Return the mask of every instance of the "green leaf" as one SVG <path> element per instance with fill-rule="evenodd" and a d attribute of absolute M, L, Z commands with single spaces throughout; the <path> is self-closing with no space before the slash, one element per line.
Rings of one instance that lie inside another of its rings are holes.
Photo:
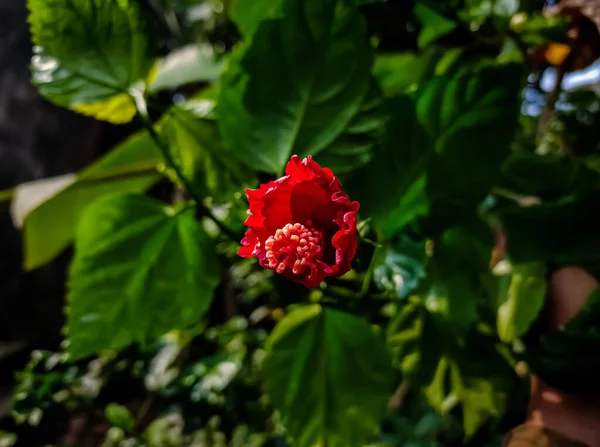
<path fill-rule="evenodd" d="M 244 185 L 252 181 L 252 173 L 242 166 L 222 145 L 220 136 L 215 121 L 204 118 L 201 106 L 199 110 L 194 107 L 196 103 L 192 101 L 180 106 L 171 107 L 161 120 L 158 126 L 159 132 L 169 147 L 174 160 L 180 168 L 184 176 L 188 179 L 197 194 L 204 197 L 209 196 L 219 201 L 225 201 L 233 198 L 234 193 L 243 189 Z M 178 182 L 177 177 L 173 175 L 173 181 Z"/>
<path fill-rule="evenodd" d="M 415 6 L 415 14 L 423 26 L 418 38 L 418 44 L 419 48 L 423 48 L 439 38 L 453 31 L 457 26 L 456 22 L 448 19 L 437 11 L 423 3 L 417 3 Z"/>
<path fill-rule="evenodd" d="M 129 410 L 124 406 L 112 403 L 106 407 L 105 412 L 105 416 L 108 421 L 114 426 L 118 427 L 124 430 L 129 432 L 133 432 L 136 424 L 135 419 Z"/>
<path fill-rule="evenodd" d="M 454 386 L 458 391 L 463 413 L 463 426 L 465 433 L 465 438 L 469 438 L 473 436 L 482 425 L 491 417 L 500 417 L 503 413 L 508 401 L 510 389 L 501 375 L 497 376 L 488 377 L 476 375 L 466 375 L 462 371 L 455 367 L 453 377 Z M 507 373 L 507 364 L 503 364 L 504 369 L 503 373 Z"/>
<path fill-rule="evenodd" d="M 597 352 L 600 346 L 600 339 L 597 322 L 600 311 L 600 288 L 590 295 L 590 297 L 578 314 L 564 325 L 554 330 L 546 332 L 532 331 L 524 338 L 525 348 L 524 359 L 531 368 L 534 373 L 550 386 L 567 393 L 588 398 L 597 398 L 600 394 L 600 387 L 597 380 L 597 373 L 599 366 L 598 357 L 589 353 Z"/>
<path fill-rule="evenodd" d="M 502 341 L 509 343 L 526 333 L 530 326 L 534 322 L 542 308 L 545 301 L 547 289 L 546 274 L 546 268 L 544 263 L 533 263 L 512 266 L 510 274 L 504 275 L 498 279 L 501 283 L 498 300 L 497 327 L 499 336 Z"/>
<path fill-rule="evenodd" d="M 447 414 L 458 405 L 462 408 L 464 429 L 467 438 L 473 435 L 481 425 L 491 417 L 498 417 L 503 413 L 515 376 L 509 364 L 499 351 L 494 338 L 484 335 L 480 331 L 471 330 L 465 337 L 458 339 L 451 333 L 447 332 L 446 325 L 441 323 L 436 315 L 428 312 L 421 299 L 413 296 L 402 308 L 388 328 L 388 344 L 392 352 L 394 364 L 411 385 L 421 387 L 430 405 L 440 414 Z"/>
<path fill-rule="evenodd" d="M 426 67 L 426 60 L 417 53 L 409 52 L 402 53 L 380 54 L 375 57 L 373 68 L 373 74 L 379 81 L 384 92 L 389 96 L 399 93 L 403 93 L 410 87 L 419 83 L 421 80 Z"/>
<path fill-rule="evenodd" d="M 548 17 L 545 16 L 541 13 L 534 13 L 529 16 L 525 15 L 519 17 L 520 20 L 512 20 L 510 24 L 512 30 L 518 34 L 523 43 L 534 46 L 538 46 L 551 42 L 565 42 L 566 37 L 569 26 L 569 20 L 565 17 L 558 14 Z"/>
<path fill-rule="evenodd" d="M 281 8 L 282 0 L 234 0 L 231 12 L 231 18 L 238 28 L 246 40 L 250 40 L 258 28 L 262 21 L 279 17 L 281 16 Z"/>
<path fill-rule="evenodd" d="M 447 229 L 436 243 L 429 277 L 433 283 L 426 295 L 426 306 L 430 312 L 442 316 L 445 324 L 455 333 L 464 334 L 468 331 L 477 318 L 477 302 L 480 295 L 480 275 L 488 271 L 493 246 L 490 230 L 481 222 L 476 222 L 468 226 L 458 226 Z"/>
<path fill-rule="evenodd" d="M 511 17 L 517 13 L 519 9 L 520 0 L 472 0 L 467 3 L 468 9 L 461 11 L 461 17 L 465 20 L 480 26 L 490 19 L 494 19 L 494 23 L 497 28 L 504 29 L 508 28 L 508 23 Z"/>
<path fill-rule="evenodd" d="M 456 346 L 443 357 L 439 361 L 434 378 L 424 390 L 430 404 L 439 414 L 448 414 L 455 406 L 460 405 L 463 415 L 463 426 L 466 439 L 472 437 L 483 424 L 492 417 L 500 417 L 505 409 L 515 380 L 515 376 L 507 362 L 497 350 L 492 339 L 488 339 L 480 334 L 473 333 L 469 338 L 465 346 L 458 350 Z M 472 357 L 472 352 L 477 352 L 476 358 Z"/>
<path fill-rule="evenodd" d="M 280 413 L 285 426 L 298 447 L 308 447 L 318 445 L 336 446 L 361 445 L 378 432 L 392 385 L 390 360 L 384 344 L 373 332 L 368 323 L 357 317 L 335 310 L 325 309 L 318 305 L 299 307 L 283 319 L 276 327 L 267 342 L 267 353 L 264 365 L 268 391 L 274 406 Z"/>
<path fill-rule="evenodd" d="M 434 79 L 426 83 L 414 97 L 403 95 L 396 99 L 381 146 L 377 148 L 372 161 L 358 177 L 360 181 L 346 185 L 352 197 L 361 201 L 361 215 L 372 218 L 374 228 L 382 239 L 389 239 L 407 224 L 420 217 L 428 216 L 430 230 L 447 227 L 471 215 L 478 203 L 485 198 L 498 175 L 501 163 L 507 155 L 516 125 L 519 70 L 514 67 L 487 67 L 478 71 Z"/>
<path fill-rule="evenodd" d="M 280 173 L 292 154 L 317 156 L 349 128 L 363 105 L 371 84 L 370 66 L 372 55 L 366 36 L 366 26 L 363 18 L 355 6 L 345 0 L 291 0 L 284 3 L 281 18 L 263 21 L 250 44 L 235 53 L 222 79 L 222 86 L 217 108 L 219 127 L 225 143 L 241 160 L 258 171 Z"/>
<path fill-rule="evenodd" d="M 499 211 L 499 215 L 507 235 L 507 252 L 511 261 L 516 264 L 544 261 L 565 265 L 593 266 L 597 267 L 600 262 L 600 236 L 597 230 L 597 212 L 600 202 L 596 194 L 591 192 L 588 197 L 581 197 L 559 202 L 551 202 L 529 207 L 510 206 Z"/>
<path fill-rule="evenodd" d="M 506 159 L 502 167 L 502 173 L 504 177 L 504 185 L 508 189 L 523 194 L 529 194 L 539 196 L 544 199 L 553 199 L 588 189 L 600 186 L 600 177 L 598 173 L 587 167 L 581 160 L 556 154 L 540 155 L 534 153 L 520 150 L 512 152 L 510 156 Z"/>
<path fill-rule="evenodd" d="M 216 56 L 214 51 L 210 45 L 202 45 L 204 46 L 189 44 L 170 53 L 163 59 L 159 62 L 151 82 L 148 87 L 150 91 L 155 92 L 167 89 L 173 89 L 189 83 L 216 81 L 219 77 L 225 66 L 225 58 Z"/>
<path fill-rule="evenodd" d="M 434 76 L 449 75 L 461 68 L 465 68 L 466 64 L 465 57 L 466 50 L 462 46 L 448 49 L 435 46 L 430 46 L 419 54 L 412 52 L 390 53 L 376 54 L 372 71 L 374 75 L 379 82 L 383 91 L 386 96 L 393 96 L 414 90 L 421 84 L 425 83 Z"/>
<path fill-rule="evenodd" d="M 440 334 L 432 318 L 420 299 L 414 297 L 410 297 L 391 322 L 387 330 L 387 343 L 392 353 L 394 367 L 401 371 L 405 379 L 413 386 L 419 386 L 430 383 L 433 378 L 440 358 L 443 354 L 443 348 L 440 342 Z"/>
<path fill-rule="evenodd" d="M 369 90 L 357 114 L 352 120 L 345 131 L 330 145 L 315 157 L 316 161 L 332 170 L 340 179 L 344 180 L 359 169 L 365 166 L 371 159 L 384 123 L 384 118 L 382 110 L 382 100 L 381 91 L 376 81 L 373 79 Z"/>
<path fill-rule="evenodd" d="M 127 93 L 134 84 L 144 79 L 152 64 L 152 53 L 140 14 L 138 2 L 131 0 L 57 0 L 50 2 L 43 0 L 28 0 L 30 15 L 29 20 L 33 41 L 36 46 L 36 53 L 32 60 L 33 80 L 42 95 L 56 104 L 115 123 L 128 122 L 135 114 L 135 105 Z"/>
<path fill-rule="evenodd" d="M 380 290 L 386 291 L 397 298 L 404 298 L 417 287 L 421 279 L 425 277 L 425 266 L 426 258 L 424 241 L 414 241 L 405 235 L 401 235 L 397 242 L 390 246 L 385 248 L 385 252 L 383 258 L 375 264 L 374 273 L 374 279 L 375 283 Z"/>
<path fill-rule="evenodd" d="M 120 349 L 134 342 L 145 344 L 153 341 L 172 329 L 182 329 L 200 320 L 208 308 L 218 281 L 217 260 L 210 240 L 196 221 L 192 209 L 174 209 L 146 196 L 122 195 L 94 202 L 81 217 L 76 232 L 75 255 L 70 269 L 67 300 L 68 306 L 67 332 L 69 339 L 68 353 L 75 360 L 106 349 Z"/>
<path fill-rule="evenodd" d="M 144 191 L 156 182 L 160 177 L 156 168 L 163 160 L 151 137 L 146 132 L 135 135 L 118 146 L 105 156 L 75 176 L 74 181 L 68 183 L 61 189 L 31 211 L 24 218 L 24 268 L 30 270 L 40 267 L 50 261 L 72 243 L 75 226 L 83 210 L 96 199 L 109 194 Z"/>

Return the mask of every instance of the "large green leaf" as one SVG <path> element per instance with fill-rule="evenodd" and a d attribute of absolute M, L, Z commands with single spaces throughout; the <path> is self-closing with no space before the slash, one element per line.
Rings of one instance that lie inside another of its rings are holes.
<path fill-rule="evenodd" d="M 369 89 L 357 114 L 351 121 L 344 132 L 329 146 L 315 157 L 320 164 L 329 168 L 341 179 L 346 179 L 359 169 L 366 165 L 371 159 L 384 123 L 384 118 L 382 110 L 382 96 L 380 88 L 374 78 Z"/>
<path fill-rule="evenodd" d="M 137 0 L 55 0 L 51 2 L 44 0 L 28 0 L 32 38 L 38 52 L 32 59 L 33 80 L 43 96 L 59 105 L 106 120 L 117 123 L 131 121 L 137 109 L 127 93 L 136 82 L 144 79 L 153 62 L 149 39 L 145 33 Z"/>
<path fill-rule="evenodd" d="M 357 182 L 348 185 L 351 195 L 360 202 L 363 216 L 372 218 L 374 227 L 382 238 L 388 239 L 404 226 L 421 216 L 429 216 L 429 227 L 443 228 L 470 216 L 479 202 L 485 198 L 499 173 L 500 164 L 507 155 L 516 125 L 519 69 L 512 67 L 489 67 L 478 71 L 429 80 L 414 96 L 403 95 L 397 99 L 381 145 L 375 153 L 372 161 Z"/>
<path fill-rule="evenodd" d="M 73 360 L 107 349 L 120 349 L 134 342 L 144 344 L 155 340 L 170 330 L 184 328 L 200 320 L 210 305 L 214 290 L 219 280 L 216 255 L 209 239 L 195 219 L 194 210 L 185 208 L 175 209 L 146 196 L 136 195 L 121 195 L 100 200 L 89 206 L 81 217 L 76 232 L 75 255 L 70 269 L 67 302 L 68 306 L 67 331 L 69 342 L 68 351 Z"/>
<path fill-rule="evenodd" d="M 498 301 L 497 326 L 498 333 L 501 340 L 508 343 L 525 334 L 540 312 L 545 301 L 547 288 L 546 277 L 546 268 L 543 262 L 511 266 L 510 272 L 498 278 L 500 284 Z M 498 264 L 501 266 L 506 264 Z"/>
<path fill-rule="evenodd" d="M 203 196 L 209 196 L 219 201 L 232 199 L 235 192 L 243 189 L 244 184 L 249 183 L 253 174 L 243 167 L 222 145 L 218 130 L 215 121 L 204 118 L 202 110 L 193 107 L 196 103 L 192 101 L 180 106 L 175 106 L 168 110 L 161 120 L 158 126 L 159 132 L 169 146 L 173 158 L 194 189 L 196 194 Z M 172 177 L 177 181 L 176 175 Z"/>
<path fill-rule="evenodd" d="M 284 3 L 281 18 L 263 21 L 250 43 L 235 54 L 222 79 L 222 87 L 217 109 L 220 130 L 226 145 L 244 162 L 259 171 L 280 172 L 292 154 L 316 156 L 346 131 L 363 105 L 371 84 L 370 68 L 372 55 L 366 36 L 365 22 L 355 5 L 343 0 L 291 0 Z"/>
<path fill-rule="evenodd" d="M 163 161 L 158 149 L 148 134 L 144 132 L 135 135 L 114 149 L 108 154 L 84 170 L 65 186 L 26 215 L 24 219 L 24 267 L 29 270 L 42 266 L 54 258 L 72 242 L 75 226 L 83 210 L 92 202 L 98 198 L 109 194 L 145 191 L 161 177 L 156 168 Z"/>
<path fill-rule="evenodd" d="M 391 363 L 383 341 L 375 335 L 367 322 L 357 317 L 335 310 L 325 309 L 318 305 L 311 305 L 296 309 L 279 323 L 269 338 L 264 366 L 268 390 L 272 403 L 281 414 L 284 425 L 298 447 L 362 445 L 378 431 L 391 389 Z"/>

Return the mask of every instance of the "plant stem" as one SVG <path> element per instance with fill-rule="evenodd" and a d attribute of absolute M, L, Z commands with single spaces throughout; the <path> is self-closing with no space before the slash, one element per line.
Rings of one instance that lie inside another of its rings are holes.
<path fill-rule="evenodd" d="M 164 142 L 161 137 L 157 134 L 152 121 L 149 117 L 147 111 L 144 98 L 139 95 L 135 95 L 136 103 L 139 117 L 144 127 L 156 144 L 160 151 L 168 167 L 172 169 L 183 186 L 196 203 L 196 206 L 202 210 L 202 213 L 212 220 L 222 232 L 226 234 L 231 240 L 237 240 L 238 238 L 232 231 L 214 216 L 210 210 L 203 204 L 202 197 L 197 195 L 192 185 L 183 173 L 173 158 L 168 146 Z"/>
<path fill-rule="evenodd" d="M 546 97 L 546 101 L 539 118 L 537 130 L 537 139 L 540 140 L 546 133 L 548 129 L 548 124 L 554 114 L 556 103 L 560 96 L 562 85 L 566 71 L 564 63 L 556 67 L 556 80 L 553 88 Z"/>
<path fill-rule="evenodd" d="M 372 257 L 370 261 L 369 266 L 362 283 L 360 292 L 359 293 L 359 297 L 362 298 L 366 296 L 368 292 L 373 275 L 376 261 L 380 253 L 383 246 L 381 245 L 376 245 Z"/>

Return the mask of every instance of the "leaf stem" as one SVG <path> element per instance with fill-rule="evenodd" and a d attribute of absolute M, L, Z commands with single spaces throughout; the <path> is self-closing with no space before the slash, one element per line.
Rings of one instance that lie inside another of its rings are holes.
<path fill-rule="evenodd" d="M 189 180 L 184 175 L 180 168 L 175 161 L 168 147 L 160 136 L 159 136 L 154 128 L 154 125 L 148 114 L 145 100 L 143 96 L 142 92 L 132 92 L 135 100 L 139 118 L 147 131 L 158 147 L 168 167 L 172 169 L 183 186 L 196 203 L 196 206 L 201 209 L 203 214 L 212 220 L 222 232 L 226 234 L 231 240 L 237 240 L 238 238 L 235 233 L 226 226 L 212 214 L 211 210 L 203 204 L 202 197 L 198 196 Z"/>
<path fill-rule="evenodd" d="M 376 245 L 372 256 L 369 265 L 368 269 L 363 280 L 359 294 L 359 297 L 362 298 L 366 296 L 368 292 L 373 276 L 375 265 L 380 253 L 383 246 L 381 245 Z"/>

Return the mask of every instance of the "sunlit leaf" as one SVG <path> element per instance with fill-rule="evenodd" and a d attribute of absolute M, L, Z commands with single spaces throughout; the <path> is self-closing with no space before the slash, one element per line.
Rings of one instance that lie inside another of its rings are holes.
<path fill-rule="evenodd" d="M 51 2 L 43 0 L 28 0 L 32 38 L 37 50 L 32 59 L 33 80 L 42 95 L 57 104 L 102 119 L 117 123 L 129 121 L 135 115 L 135 106 L 127 95 L 133 85 L 145 77 L 152 64 L 152 52 L 149 38 L 146 34 L 137 2 L 132 0 L 58 0 Z"/>
<path fill-rule="evenodd" d="M 146 190 L 161 177 L 156 168 L 163 161 L 160 153 L 147 133 L 140 133 L 127 140 L 105 156 L 62 185 L 61 190 L 53 191 L 50 197 L 25 214 L 23 222 L 24 242 L 24 267 L 29 270 L 42 266 L 54 258 L 72 242 L 75 225 L 84 209 L 97 198 L 110 194 L 129 192 L 140 192 Z"/>
<path fill-rule="evenodd" d="M 501 285 L 499 289 L 500 295 L 498 299 L 497 327 L 499 336 L 502 341 L 509 343 L 527 332 L 530 326 L 537 317 L 545 301 L 547 288 L 546 279 L 546 269 L 544 263 L 532 263 L 512 266 L 511 273 L 499 278 Z"/>
<path fill-rule="evenodd" d="M 211 82 L 217 80 L 225 65 L 225 58 L 217 56 L 211 46 L 187 45 L 172 52 L 158 63 L 156 70 L 148 87 L 150 91 L 156 92 L 157 91 L 176 88 L 183 85 L 196 82 Z"/>

